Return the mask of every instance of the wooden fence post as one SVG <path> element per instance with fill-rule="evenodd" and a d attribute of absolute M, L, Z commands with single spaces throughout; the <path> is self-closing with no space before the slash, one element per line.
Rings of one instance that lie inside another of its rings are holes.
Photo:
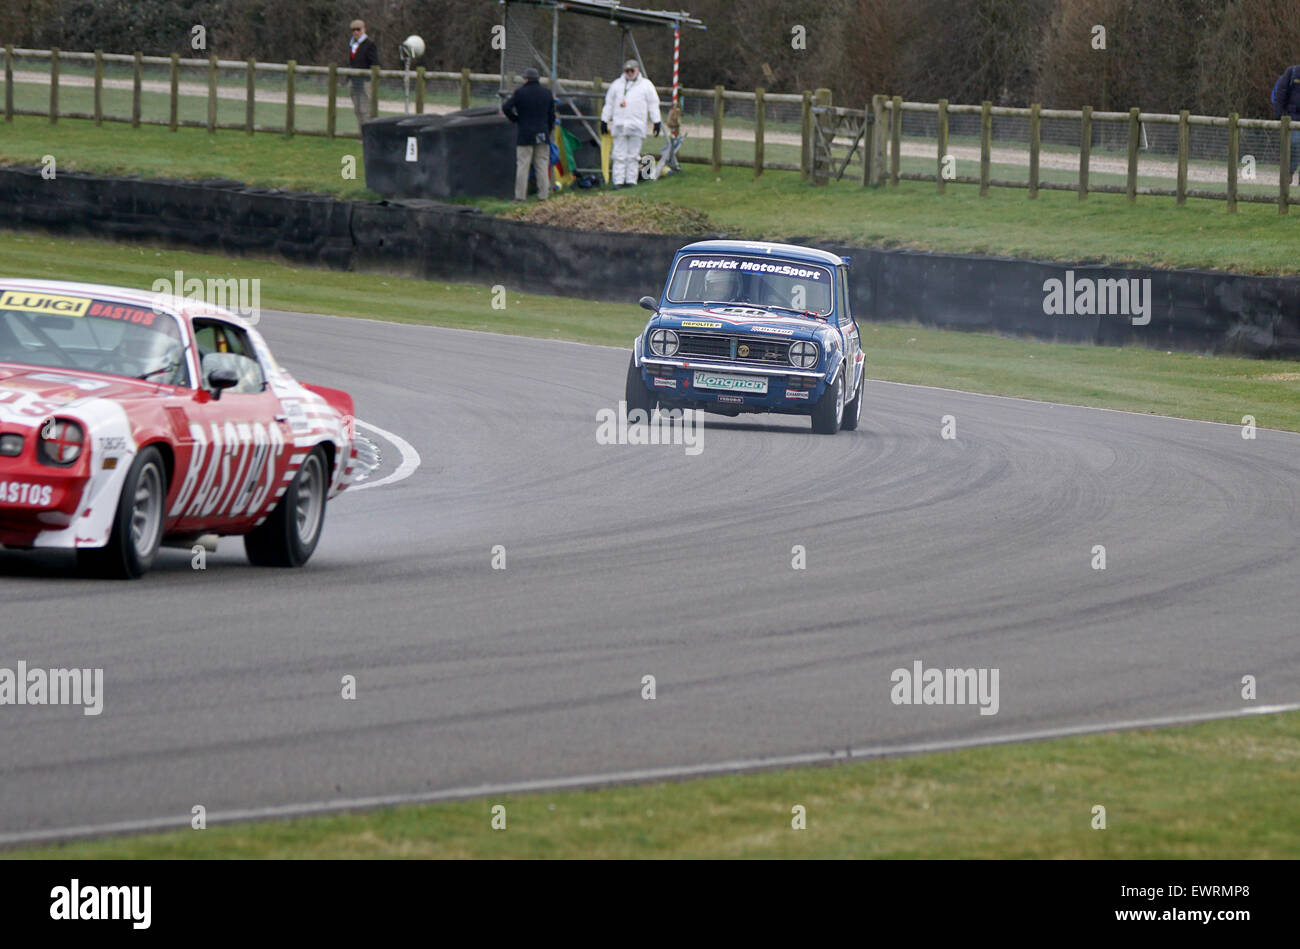
<path fill-rule="evenodd" d="M 871 147 L 873 154 L 871 164 L 871 175 L 870 182 L 873 187 L 879 187 L 885 172 L 885 164 L 884 157 L 886 132 L 885 127 L 884 96 L 880 94 L 873 94 L 872 99 Z"/>
<path fill-rule="evenodd" d="M 1041 138 L 1041 107 L 1039 103 L 1032 103 L 1030 109 L 1030 149 L 1028 195 L 1031 200 L 1038 198 L 1040 170 Z"/>
<path fill-rule="evenodd" d="M 1136 199 L 1140 125 L 1139 120 L 1140 110 L 1135 107 L 1130 109 L 1128 127 L 1128 158 L 1126 188 L 1126 200 L 1130 203 L 1134 203 Z"/>
<path fill-rule="evenodd" d="M 812 94 L 809 90 L 805 90 L 802 95 L 801 134 L 801 177 L 805 180 L 811 179 L 811 153 L 812 149 L 811 140 L 812 135 L 811 122 Z"/>
<path fill-rule="evenodd" d="M 1081 202 L 1087 198 L 1092 128 L 1092 106 L 1083 106 L 1081 116 L 1079 178 L 1078 185 L 1078 198 Z"/>
<path fill-rule="evenodd" d="M 51 48 L 50 84 L 49 97 L 49 121 L 52 125 L 57 123 L 58 115 L 58 92 L 60 67 L 59 48 Z"/>
<path fill-rule="evenodd" d="M 296 85 L 296 61 L 291 59 L 286 62 L 286 97 L 285 130 L 286 137 L 292 137 L 295 131 Z"/>
<path fill-rule="evenodd" d="M 331 64 L 328 69 L 327 80 L 327 103 L 326 130 L 327 138 L 332 139 L 336 136 L 337 106 L 337 64 Z"/>
<path fill-rule="evenodd" d="M 1291 155 L 1290 127 L 1291 123 L 1289 113 L 1281 115 L 1279 162 L 1279 193 L 1278 214 L 1283 215 L 1289 214 L 1289 192 L 1291 177 L 1290 161 Z"/>
<path fill-rule="evenodd" d="M 170 56 L 169 79 L 169 130 L 175 133 L 178 129 L 179 67 L 179 55 L 174 53 Z"/>
<path fill-rule="evenodd" d="M 133 68 L 132 128 L 138 128 L 140 124 L 142 105 L 142 53 L 138 51 L 134 55 Z"/>
<path fill-rule="evenodd" d="M 991 111 L 992 105 L 991 101 L 984 100 L 981 107 L 980 178 L 979 195 L 987 198 L 989 191 L 991 156 Z"/>
<path fill-rule="evenodd" d="M 1229 115 L 1228 134 L 1228 146 L 1227 211 L 1234 214 L 1237 209 L 1238 181 L 1238 167 L 1239 139 L 1238 114 L 1234 112 Z"/>
<path fill-rule="evenodd" d="M 724 105 L 724 86 L 717 85 L 714 90 L 713 113 L 712 159 L 712 169 L 716 176 L 722 168 L 722 145 Z"/>
<path fill-rule="evenodd" d="M 945 194 L 946 184 L 944 176 L 945 157 L 947 152 L 949 131 L 948 108 L 948 99 L 939 99 L 938 106 L 937 129 L 937 151 L 936 184 L 937 194 Z"/>
<path fill-rule="evenodd" d="M 425 105 L 426 79 L 426 68 L 423 66 L 418 66 L 416 73 L 416 114 L 423 114 Z"/>
<path fill-rule="evenodd" d="M 461 109 L 468 109 L 470 104 L 471 87 L 469 67 L 462 68 L 460 83 Z"/>
<path fill-rule="evenodd" d="M 755 91 L 755 143 L 754 178 L 756 179 L 762 174 L 764 158 L 765 118 L 765 89 L 759 86 Z"/>
<path fill-rule="evenodd" d="M 874 134 L 873 111 L 871 103 L 865 103 L 863 109 L 862 136 L 862 159 L 861 186 L 865 187 L 870 184 L 873 171 L 872 163 Z"/>
<path fill-rule="evenodd" d="M 217 119 L 218 79 L 217 58 L 215 54 L 210 54 L 209 59 L 208 82 L 207 115 L 207 131 L 211 134 L 215 134 Z"/>
<path fill-rule="evenodd" d="M 902 97 L 895 95 L 891 102 L 891 147 L 890 170 L 890 182 L 892 187 L 898 187 L 901 156 Z"/>
<path fill-rule="evenodd" d="M 13 46 L 8 44 L 5 47 L 5 62 L 4 66 L 5 88 L 4 121 L 12 124 L 14 107 L 13 84 Z"/>
<path fill-rule="evenodd" d="M 1180 206 L 1185 205 L 1186 199 L 1190 130 L 1188 110 L 1181 110 L 1179 114 L 1178 137 L 1177 179 L 1176 184 L 1176 204 Z"/>
<path fill-rule="evenodd" d="M 94 53 L 93 105 L 94 124 L 97 128 L 102 125 L 103 116 L 102 101 L 103 75 L 103 51 L 96 49 Z"/>
<path fill-rule="evenodd" d="M 829 135 L 833 120 L 828 111 L 813 114 L 813 124 L 820 134 L 813 137 L 812 162 L 812 179 L 814 185 L 824 185 L 828 183 L 829 177 L 831 153 Z M 829 110 L 833 105 L 833 93 L 829 88 L 821 87 L 814 92 L 814 102 L 817 107 Z M 816 143 L 819 138 L 825 143 L 826 153 L 826 161 L 819 163 Z"/>
<path fill-rule="evenodd" d="M 246 134 L 253 135 L 255 131 L 255 81 L 256 77 L 255 60 L 251 58 L 246 61 L 246 93 L 245 126 Z"/>
<path fill-rule="evenodd" d="M 370 99 L 369 118 L 372 119 L 378 118 L 379 114 L 380 82 L 380 66 L 372 66 L 370 72 Z"/>

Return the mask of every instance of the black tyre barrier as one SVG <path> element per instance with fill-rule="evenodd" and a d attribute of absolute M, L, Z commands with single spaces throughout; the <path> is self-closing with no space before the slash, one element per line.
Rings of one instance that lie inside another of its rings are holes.
<path fill-rule="evenodd" d="M 689 239 L 677 236 L 587 232 L 492 217 L 466 207 L 421 200 L 363 202 L 248 188 L 229 181 L 188 182 L 133 178 L 113 178 L 66 172 L 46 181 L 36 168 L 0 168 L 0 223 L 11 228 L 33 228 L 55 233 L 150 241 L 240 255 L 278 255 L 296 263 L 506 286 L 519 291 L 630 303 L 644 294 L 658 295 L 674 251 Z M 1300 358 L 1300 278 L 1251 276 L 1199 270 L 1157 270 L 816 244 L 853 260 L 854 311 L 861 321 L 914 321 L 926 326 L 991 332 L 1050 341 L 1145 346 L 1169 350 Z M 1050 280 L 1077 287 L 1090 280 L 1138 281 L 1139 301 L 1149 300 L 1149 323 L 1140 312 L 1111 315 L 1048 314 Z M 0 259 L 0 274 L 13 275 Z"/>

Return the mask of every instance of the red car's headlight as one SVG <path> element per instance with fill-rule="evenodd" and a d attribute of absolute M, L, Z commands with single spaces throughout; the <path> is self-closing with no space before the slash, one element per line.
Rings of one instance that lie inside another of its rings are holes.
<path fill-rule="evenodd" d="M 72 420 L 54 418 L 47 421 L 41 428 L 38 445 L 38 458 L 43 463 L 59 467 L 65 467 L 74 463 L 80 456 L 84 443 L 84 431 L 80 424 Z"/>

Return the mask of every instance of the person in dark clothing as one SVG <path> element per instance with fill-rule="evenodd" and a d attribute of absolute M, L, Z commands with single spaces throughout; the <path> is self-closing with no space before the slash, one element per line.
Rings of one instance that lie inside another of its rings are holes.
<path fill-rule="evenodd" d="M 554 98 L 550 90 L 540 84 L 538 71 L 530 67 L 523 71 L 524 83 L 502 104 L 502 113 L 517 127 L 515 201 L 524 201 L 527 193 L 529 167 L 534 169 L 539 200 L 548 200 L 550 188 L 550 132 L 557 122 Z"/>
<path fill-rule="evenodd" d="M 1289 115 L 1291 122 L 1290 145 L 1290 173 L 1294 177 L 1300 164 L 1300 65 L 1292 65 L 1282 74 L 1275 85 L 1272 95 L 1272 101 L 1275 118 L 1280 119 L 1283 114 Z"/>
<path fill-rule="evenodd" d="M 360 19 L 352 21 L 350 26 L 351 38 L 347 68 L 368 69 L 380 65 L 377 45 L 366 33 L 365 23 Z M 376 92 L 363 76 L 351 76 L 351 96 L 359 129 L 370 116 L 370 97 Z"/>

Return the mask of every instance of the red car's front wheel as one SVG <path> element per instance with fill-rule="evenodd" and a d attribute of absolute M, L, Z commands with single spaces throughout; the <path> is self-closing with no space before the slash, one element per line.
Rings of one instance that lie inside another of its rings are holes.
<path fill-rule="evenodd" d="M 161 542 L 164 521 L 167 484 L 166 468 L 158 448 L 147 447 L 137 455 L 125 478 L 108 544 L 101 548 L 78 549 L 78 565 L 84 572 L 108 578 L 123 579 L 138 579 L 151 567 Z"/>
<path fill-rule="evenodd" d="M 244 545 L 250 563 L 261 566 L 300 567 L 309 560 L 319 540 L 323 526 L 329 479 L 324 450 L 318 446 L 308 454 L 279 504 L 263 524 L 245 536 Z"/>

